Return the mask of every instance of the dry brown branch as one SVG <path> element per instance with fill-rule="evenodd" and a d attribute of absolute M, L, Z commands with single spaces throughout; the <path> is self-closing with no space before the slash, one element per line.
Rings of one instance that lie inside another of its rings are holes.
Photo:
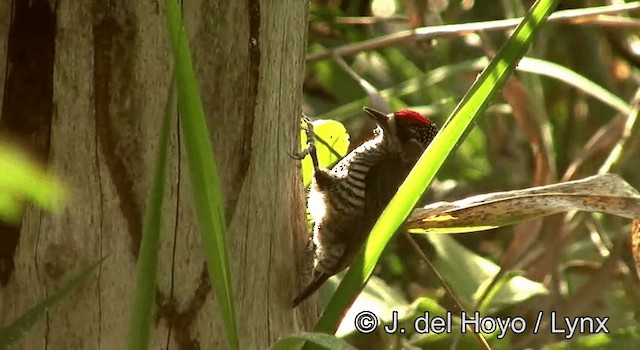
<path fill-rule="evenodd" d="M 491 21 L 418 28 L 399 32 L 360 42 L 346 45 L 320 52 L 307 55 L 306 62 L 311 63 L 330 58 L 335 55 L 344 57 L 356 54 L 360 52 L 411 42 L 438 38 L 462 36 L 479 31 L 489 31 L 506 30 L 514 28 L 521 22 L 522 18 Z M 611 14 L 636 10 L 640 9 L 640 2 L 627 3 L 629 4 L 596 7 L 574 10 L 557 11 L 548 18 L 547 23 L 583 24 L 599 24 L 599 15 Z M 610 18 L 606 18 L 603 22 L 608 24 L 612 22 Z M 618 21 L 615 25 L 619 26 L 624 22 Z"/>

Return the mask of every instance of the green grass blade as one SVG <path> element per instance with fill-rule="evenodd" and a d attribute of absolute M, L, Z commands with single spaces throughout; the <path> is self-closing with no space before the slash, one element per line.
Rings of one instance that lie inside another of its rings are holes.
<path fill-rule="evenodd" d="M 225 329 L 227 340 L 231 349 L 239 349 L 239 340 L 228 255 L 226 237 L 226 228 L 219 174 L 208 133 L 189 49 L 187 36 L 182 23 L 178 6 L 175 0 L 166 0 L 167 18 L 175 63 L 175 69 L 181 129 L 184 135 L 185 146 L 197 217 L 205 251 L 209 275 L 218 303 L 220 316 Z"/>
<path fill-rule="evenodd" d="M 106 257 L 94 263 L 70 281 L 53 295 L 41 302 L 21 316 L 9 325 L 0 329 L 0 349 L 7 349 L 12 344 L 21 338 L 27 331 L 31 329 L 42 316 L 52 307 L 68 295 L 74 290 L 85 283 L 97 267 L 102 264 Z"/>
<path fill-rule="evenodd" d="M 541 75 L 561 81 L 578 89 L 613 108 L 621 113 L 626 115 L 630 114 L 632 109 L 629 104 L 617 96 L 591 80 L 568 68 L 552 62 L 529 57 L 525 57 L 518 63 L 518 70 L 525 72 Z"/>
<path fill-rule="evenodd" d="M 173 78 L 170 86 L 160 138 L 151 192 L 145 218 L 144 227 L 137 266 L 137 282 L 135 296 L 130 323 L 127 348 L 131 350 L 144 349 L 148 348 L 149 337 L 152 320 L 152 314 L 155 294 L 154 290 L 156 282 L 160 232 L 161 228 L 162 208 L 166 178 L 168 146 L 171 120 L 176 111 L 176 98 Z"/>
<path fill-rule="evenodd" d="M 428 147 L 377 222 L 367 242 L 355 260 L 315 327 L 316 332 L 333 333 L 343 313 L 369 278 L 383 250 L 395 232 L 410 213 L 421 195 L 430 183 L 446 158 L 462 137 L 475 117 L 485 111 L 490 101 L 503 85 L 509 75 L 514 69 L 519 59 L 523 57 L 536 31 L 545 20 L 555 6 L 557 0 L 538 0 L 515 30 L 506 43 L 468 91 L 440 132 Z"/>

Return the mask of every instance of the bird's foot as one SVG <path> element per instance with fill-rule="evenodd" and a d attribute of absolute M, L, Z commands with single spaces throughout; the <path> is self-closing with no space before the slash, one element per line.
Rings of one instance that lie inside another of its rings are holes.
<path fill-rule="evenodd" d="M 319 166 L 315 143 L 315 134 L 313 130 L 313 125 L 311 121 L 308 117 L 303 115 L 303 119 L 306 124 L 306 128 L 304 128 L 307 138 L 307 143 L 306 148 L 299 152 L 286 152 L 292 159 L 299 160 L 303 160 L 307 155 L 311 156 L 312 161 L 315 169 L 317 169 Z"/>

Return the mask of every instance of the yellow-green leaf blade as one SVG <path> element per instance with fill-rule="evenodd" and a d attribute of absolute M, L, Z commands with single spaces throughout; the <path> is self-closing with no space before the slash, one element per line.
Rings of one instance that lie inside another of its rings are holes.
<path fill-rule="evenodd" d="M 216 295 L 216 299 L 230 349 L 239 349 L 239 337 L 229 262 L 226 238 L 226 227 L 219 175 L 207 129 L 188 44 L 188 39 L 182 23 L 178 6 L 175 0 L 166 0 L 167 18 L 175 63 L 175 69 L 181 128 L 184 135 L 184 141 L 198 222 L 207 261 L 209 276 Z"/>
<path fill-rule="evenodd" d="M 154 303 L 161 223 L 162 219 L 162 208 L 166 178 L 169 138 L 171 117 L 175 114 L 176 104 L 176 98 L 174 90 L 174 83 L 172 79 L 170 86 L 161 133 L 160 134 L 152 187 L 146 212 L 137 265 L 135 297 L 130 317 L 130 324 L 127 349 L 134 350 L 148 348 L 150 330 L 152 322 L 152 314 Z"/>

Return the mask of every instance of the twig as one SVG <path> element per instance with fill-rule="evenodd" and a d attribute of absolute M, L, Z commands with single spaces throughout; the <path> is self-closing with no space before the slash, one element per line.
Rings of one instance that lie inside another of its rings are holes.
<path fill-rule="evenodd" d="M 370 83 L 356 72 L 346 63 L 342 57 L 335 55 L 334 59 L 339 66 L 353 79 L 359 83 L 359 84 L 365 91 L 369 97 L 370 101 L 370 106 L 373 108 L 383 112 L 384 113 L 390 113 L 390 107 L 377 89 Z"/>
<path fill-rule="evenodd" d="M 618 142 L 611 151 L 604 163 L 600 168 L 598 172 L 600 174 L 618 171 L 621 166 L 624 159 L 624 152 L 629 153 L 633 151 L 627 147 L 631 142 L 633 138 L 632 136 L 636 136 L 640 131 L 640 123 L 636 123 L 640 113 L 640 89 L 639 89 L 633 99 L 633 111 L 628 116 L 621 137 Z"/>
<path fill-rule="evenodd" d="M 315 139 L 322 144 L 339 160 L 343 158 L 343 155 L 339 154 L 329 143 L 319 136 L 317 135 L 315 135 Z"/>
<path fill-rule="evenodd" d="M 633 18 L 606 15 L 602 15 L 595 18 L 596 21 L 590 22 L 601 26 L 605 26 L 613 28 L 633 28 L 637 29 L 640 28 L 640 20 Z M 580 24 L 577 20 L 574 24 Z"/>
<path fill-rule="evenodd" d="M 521 22 L 522 18 L 469 23 L 417 28 L 413 30 L 407 30 L 352 44 L 342 46 L 317 53 L 307 55 L 306 62 L 311 63 L 330 58 L 335 55 L 344 57 L 356 54 L 360 52 L 410 42 L 445 37 L 460 36 L 479 31 L 489 31 L 504 30 L 514 28 Z M 626 3 L 628 4 L 595 7 L 580 9 L 559 11 L 549 16 L 547 23 L 557 23 L 580 24 L 590 23 L 597 24 L 599 15 L 618 13 L 640 9 L 640 2 Z M 611 18 L 605 18 L 602 24 L 611 24 Z M 624 22 L 618 21 L 615 26 L 619 26 Z"/>
<path fill-rule="evenodd" d="M 335 21 L 341 24 L 362 25 L 366 25 L 378 23 L 383 22 L 381 23 L 390 22 L 407 22 L 408 20 L 406 16 L 377 17 L 373 16 L 357 16 L 355 17 L 337 17 Z"/>
<path fill-rule="evenodd" d="M 420 257 L 422 261 L 426 263 L 445 289 L 461 312 L 465 311 L 461 302 L 456 295 L 450 286 L 440 274 L 432 263 L 429 259 L 424 253 L 420 247 L 414 239 L 408 232 L 404 232 L 403 236 L 407 239 L 412 247 Z M 469 324 L 468 330 L 475 335 L 479 342 L 482 348 L 486 350 L 492 350 L 485 338 L 480 334 L 475 332 L 471 329 Z"/>

